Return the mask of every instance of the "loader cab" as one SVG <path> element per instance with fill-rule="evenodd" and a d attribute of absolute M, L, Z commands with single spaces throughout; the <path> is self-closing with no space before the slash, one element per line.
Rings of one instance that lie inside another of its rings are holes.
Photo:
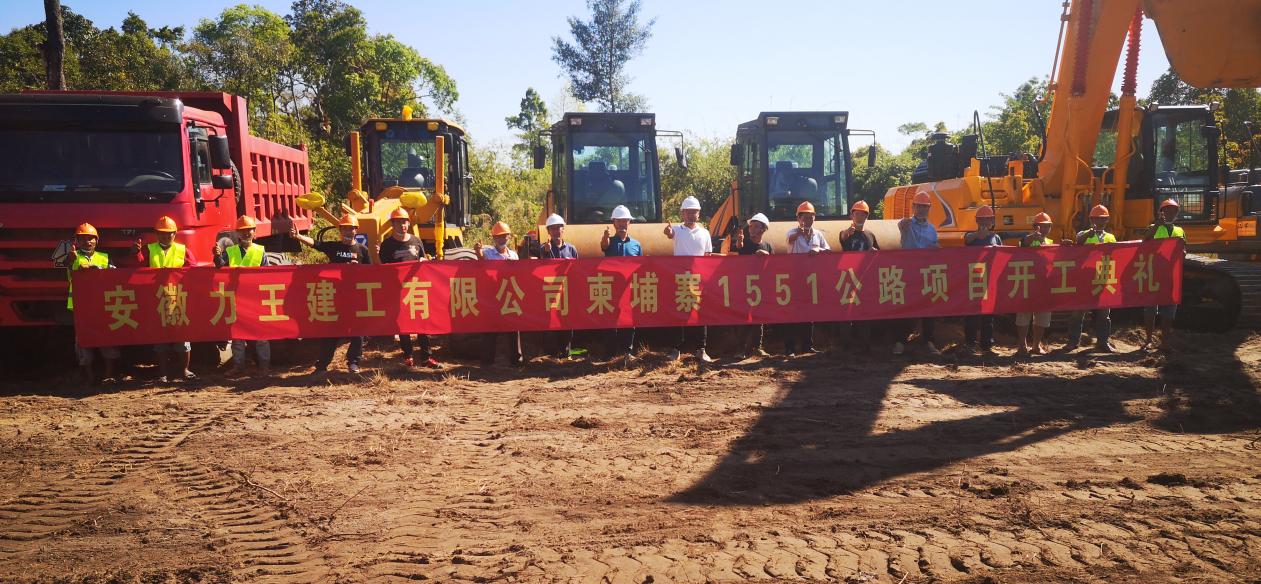
<path fill-rule="evenodd" d="M 1215 128 L 1215 118 L 1208 106 L 1153 106 L 1135 112 L 1134 133 L 1130 138 L 1135 143 L 1136 153 L 1129 163 L 1126 197 L 1129 201 L 1143 201 L 1150 206 L 1153 216 L 1161 202 L 1171 198 L 1179 202 L 1181 210 L 1178 219 L 1180 223 L 1215 222 L 1218 191 L 1214 169 L 1217 165 L 1218 138 L 1206 128 Z M 1103 176 L 1116 161 L 1118 117 L 1118 110 L 1109 110 L 1104 116 L 1092 163 L 1096 176 Z M 1110 174 L 1104 182 L 1113 182 Z"/>
<path fill-rule="evenodd" d="M 818 220 L 848 218 L 850 203 L 858 200 L 854 194 L 847 125 L 848 112 L 763 112 L 754 120 L 739 125 L 731 163 L 737 167 L 737 184 L 740 194 L 738 216 L 747 217 L 760 212 L 765 213 L 771 221 L 794 221 L 797 207 L 803 202 L 810 202 L 816 207 Z"/>
<path fill-rule="evenodd" d="M 395 186 L 430 194 L 435 190 L 437 173 L 445 173 L 445 187 L 451 201 L 445 213 L 446 226 L 453 228 L 467 227 L 469 223 L 469 201 L 471 176 L 468 169 L 468 146 L 463 129 L 454 123 L 439 119 L 368 119 L 359 130 L 362 152 L 364 189 L 370 199 L 374 199 L 386 189 Z M 444 168 L 434 169 L 436 136 L 444 137 Z"/>

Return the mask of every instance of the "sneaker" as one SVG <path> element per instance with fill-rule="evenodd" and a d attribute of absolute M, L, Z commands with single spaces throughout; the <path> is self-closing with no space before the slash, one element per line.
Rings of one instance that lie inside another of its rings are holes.
<path fill-rule="evenodd" d="M 753 352 L 756 356 L 765 358 L 771 356 L 770 354 L 760 347 Z"/>
<path fill-rule="evenodd" d="M 748 358 L 744 351 L 741 351 L 736 354 L 734 358 L 738 361 L 742 361 Z"/>
<path fill-rule="evenodd" d="M 429 368 L 439 368 L 441 367 L 435 359 L 431 358 L 425 361 L 422 365 Z"/>
<path fill-rule="evenodd" d="M 680 359 L 681 355 L 680 351 L 676 349 L 672 349 L 667 355 L 667 361 L 676 361 Z"/>
<path fill-rule="evenodd" d="M 358 364 L 352 363 L 348 365 L 348 370 L 350 373 L 354 373 L 356 374 L 360 372 L 360 368 Z"/>
<path fill-rule="evenodd" d="M 786 357 L 791 359 L 796 357 L 796 355 L 795 351 L 789 351 L 786 353 Z"/>
<path fill-rule="evenodd" d="M 708 356 L 705 349 L 701 349 L 697 351 L 696 356 L 699 361 L 706 363 L 712 363 L 714 360 Z"/>
<path fill-rule="evenodd" d="M 893 355 L 901 355 L 904 353 L 905 345 L 901 342 L 896 342 L 893 349 Z"/>
<path fill-rule="evenodd" d="M 403 365 L 410 368 L 414 366 L 414 363 L 413 358 L 409 357 L 403 361 Z"/>
<path fill-rule="evenodd" d="M 165 384 L 169 383 L 168 377 L 164 375 L 158 378 L 156 383 L 163 384 Z"/>
<path fill-rule="evenodd" d="M 812 346 L 808 346 L 804 350 L 800 352 L 803 354 L 811 354 L 818 353 L 818 350 Z"/>
<path fill-rule="evenodd" d="M 930 342 L 926 342 L 926 348 L 929 353 L 933 355 L 941 355 L 940 351 L 935 347 L 934 343 Z"/>

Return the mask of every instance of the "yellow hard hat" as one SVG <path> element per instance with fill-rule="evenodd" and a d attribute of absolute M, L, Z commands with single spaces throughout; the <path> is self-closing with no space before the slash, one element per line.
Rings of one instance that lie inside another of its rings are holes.
<path fill-rule="evenodd" d="M 1052 222 L 1051 218 L 1047 213 L 1043 212 L 1036 215 L 1033 222 L 1035 224 L 1051 224 Z"/>
<path fill-rule="evenodd" d="M 976 214 L 976 218 L 993 218 L 995 215 L 994 211 L 992 207 L 988 205 L 983 205 L 977 209 Z"/>
<path fill-rule="evenodd" d="M 173 232 L 177 231 L 176 222 L 168 216 L 163 216 L 156 222 L 154 229 L 159 232 Z"/>
<path fill-rule="evenodd" d="M 339 226 L 347 226 L 358 227 L 358 222 L 356 218 L 352 215 L 347 214 L 342 216 L 339 220 L 338 223 Z"/>
<path fill-rule="evenodd" d="M 248 216 L 242 215 L 236 220 L 235 229 L 238 230 L 253 229 L 257 227 L 255 220 Z"/>
<path fill-rule="evenodd" d="M 868 204 L 864 201 L 860 200 L 854 204 L 851 208 L 851 213 L 855 211 L 861 211 L 865 212 L 870 213 L 870 208 Z"/>
<path fill-rule="evenodd" d="M 494 236 L 511 234 L 511 228 L 506 222 L 500 221 L 495 223 L 492 229 L 491 234 Z"/>
<path fill-rule="evenodd" d="M 1096 205 L 1090 212 L 1090 217 L 1110 217 L 1109 211 L 1106 206 L 1100 205 Z"/>
<path fill-rule="evenodd" d="M 806 213 L 816 213 L 814 206 L 808 201 L 806 201 L 801 203 L 797 209 L 796 214 Z"/>
<path fill-rule="evenodd" d="M 89 223 L 83 223 L 77 228 L 76 235 L 90 235 L 94 237 L 99 237 L 98 233 L 95 227 Z"/>
<path fill-rule="evenodd" d="M 913 200 L 913 204 L 931 204 L 931 199 L 928 193 L 924 191 L 919 191 L 914 195 Z"/>
<path fill-rule="evenodd" d="M 389 218 L 390 220 L 399 219 L 410 219 L 408 214 L 402 207 L 398 207 L 390 214 Z"/>

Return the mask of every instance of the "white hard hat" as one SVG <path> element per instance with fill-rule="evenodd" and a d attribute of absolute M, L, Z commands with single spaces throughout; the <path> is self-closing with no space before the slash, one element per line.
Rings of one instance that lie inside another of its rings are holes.
<path fill-rule="evenodd" d="M 547 218 L 545 227 L 550 227 L 554 225 L 565 225 L 564 219 L 558 214 L 554 213 Z"/>
<path fill-rule="evenodd" d="M 681 210 L 687 210 L 691 209 L 700 210 L 701 206 L 699 201 L 695 196 L 690 196 L 685 198 L 681 206 Z"/>
<path fill-rule="evenodd" d="M 751 224 L 756 221 L 762 223 L 764 226 L 769 227 L 769 221 L 767 217 L 762 213 L 758 213 L 748 219 L 747 223 Z"/>
<path fill-rule="evenodd" d="M 632 219 L 631 213 L 627 207 L 623 205 L 620 205 L 613 209 L 612 215 L 612 219 L 616 220 L 619 219 Z"/>

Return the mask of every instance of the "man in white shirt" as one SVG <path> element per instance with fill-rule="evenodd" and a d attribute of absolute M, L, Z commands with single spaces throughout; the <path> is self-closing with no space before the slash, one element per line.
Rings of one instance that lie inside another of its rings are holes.
<path fill-rule="evenodd" d="M 712 239 L 709 231 L 698 223 L 701 207 L 698 199 L 690 196 L 682 202 L 680 214 L 684 224 L 675 229 L 668 221 L 664 231 L 665 236 L 674 241 L 674 256 L 707 256 L 713 254 Z M 707 363 L 713 362 L 706 352 L 707 327 L 680 327 L 675 348 L 670 351 L 668 358 L 673 361 L 680 358 L 682 349 L 689 336 L 696 337 L 695 341 L 698 346 L 696 356 L 699 361 Z"/>
<path fill-rule="evenodd" d="M 823 233 L 812 228 L 817 213 L 811 202 L 801 202 L 797 210 L 798 227 L 788 233 L 788 254 L 806 253 L 813 257 L 821 252 L 831 251 Z M 795 357 L 798 347 L 803 354 L 816 352 L 812 342 L 813 330 L 813 322 L 804 322 L 800 323 L 791 323 L 784 325 L 785 332 L 784 337 L 787 357 Z"/>

